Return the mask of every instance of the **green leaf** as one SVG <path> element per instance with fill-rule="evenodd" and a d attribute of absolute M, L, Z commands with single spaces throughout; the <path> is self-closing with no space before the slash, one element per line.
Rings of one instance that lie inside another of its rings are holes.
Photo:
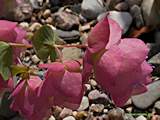
<path fill-rule="evenodd" d="M 18 66 L 14 65 L 13 67 L 12 65 L 12 75 L 15 76 L 19 74 L 26 73 L 28 72 L 29 68 L 25 66 Z"/>
<path fill-rule="evenodd" d="M 0 55 L 1 53 L 0 58 L 0 73 L 2 76 L 4 80 L 8 80 L 10 75 L 10 67 L 12 64 L 12 49 L 10 45 L 4 42 L 0 41 Z"/>
<path fill-rule="evenodd" d="M 36 53 L 39 58 L 43 60 L 47 60 L 47 58 L 53 54 L 52 50 L 55 50 L 50 48 L 54 48 L 53 45 L 54 45 L 56 40 L 59 39 L 55 32 L 54 32 L 50 26 L 46 25 L 45 25 L 43 26 L 34 34 L 33 39 L 33 45 L 35 49 Z"/>
<path fill-rule="evenodd" d="M 51 61 L 55 61 L 57 57 L 57 54 L 54 48 L 53 48 L 50 53 L 50 57 Z"/>

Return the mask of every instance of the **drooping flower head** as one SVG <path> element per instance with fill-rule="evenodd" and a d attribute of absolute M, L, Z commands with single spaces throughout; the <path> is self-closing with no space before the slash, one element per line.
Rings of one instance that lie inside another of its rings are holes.
<path fill-rule="evenodd" d="M 10 43 L 19 43 L 28 44 L 28 42 L 25 38 L 26 34 L 26 33 L 27 32 L 19 27 L 17 27 L 17 23 L 15 22 L 13 22 L 5 20 L 0 20 L 0 41 L 3 41 L 8 43 L 12 42 Z M 18 63 L 17 62 L 17 58 L 18 58 L 21 51 L 21 49 L 19 48 L 14 48 L 13 51 L 14 49 L 13 56 L 14 62 Z"/>
<path fill-rule="evenodd" d="M 95 76 L 96 81 L 100 84 L 103 89 L 110 94 L 113 100 L 117 106 L 123 106 L 127 100 L 128 100 L 131 95 L 141 93 L 146 91 L 147 90 L 145 86 L 150 80 L 149 76 L 152 70 L 151 66 L 145 61 L 146 58 L 148 53 L 148 49 L 146 45 L 140 40 L 135 38 L 128 38 L 122 39 L 121 37 L 122 33 L 121 29 L 117 23 L 111 19 L 110 19 L 106 17 L 96 25 L 91 31 L 88 38 L 88 47 L 85 53 L 84 62 L 84 66 L 82 74 L 83 78 L 83 82 L 87 81 L 89 76 L 91 73 L 92 69 L 94 70 Z M 96 44 L 95 40 L 103 45 L 96 46 L 93 44 L 93 40 Z M 97 32 L 97 34 L 101 37 L 95 37 Z M 99 29 L 103 30 L 100 33 Z M 101 38 L 106 38 L 104 39 L 99 39 Z"/>

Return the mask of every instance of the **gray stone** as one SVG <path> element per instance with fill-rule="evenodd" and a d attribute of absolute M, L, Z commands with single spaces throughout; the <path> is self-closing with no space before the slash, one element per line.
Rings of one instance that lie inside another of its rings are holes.
<path fill-rule="evenodd" d="M 130 6 L 136 5 L 140 6 L 142 2 L 142 0 L 125 0 L 128 4 Z"/>
<path fill-rule="evenodd" d="M 69 117 L 66 117 L 62 120 L 77 120 L 72 116 L 67 116 Z"/>
<path fill-rule="evenodd" d="M 101 94 L 98 90 L 94 90 L 90 91 L 90 93 L 88 95 L 89 100 L 95 100 L 99 98 Z"/>
<path fill-rule="evenodd" d="M 12 1 L 1 0 L 0 11 L 1 11 L 0 14 L 0 18 L 1 18 L 14 21 L 22 21 L 31 17 L 32 15 L 33 9 L 30 3 L 28 2 L 30 1 L 26 1 L 22 0 L 20 2 L 18 1 L 10 0 Z"/>
<path fill-rule="evenodd" d="M 78 29 L 79 25 L 79 20 L 78 16 L 72 13 L 72 11 L 68 10 L 69 11 L 65 10 L 61 10 L 57 12 L 55 13 L 54 13 L 52 17 L 54 22 L 53 22 L 55 26 L 63 30 L 67 30 Z"/>
<path fill-rule="evenodd" d="M 61 112 L 59 116 L 60 118 L 64 118 L 68 116 L 72 115 L 72 110 L 67 108 L 64 108 Z"/>
<path fill-rule="evenodd" d="M 56 120 L 54 116 L 51 115 L 49 119 L 47 120 Z"/>
<path fill-rule="evenodd" d="M 36 64 L 40 62 L 40 59 L 36 56 L 38 55 L 34 55 L 31 57 L 31 61 L 32 60 L 34 64 Z"/>
<path fill-rule="evenodd" d="M 74 42 L 78 40 L 79 40 L 80 37 L 80 33 L 79 32 L 75 30 L 69 31 L 65 31 L 57 29 L 56 31 L 57 35 L 65 41 L 68 42 Z"/>
<path fill-rule="evenodd" d="M 89 102 L 88 97 L 84 96 L 82 99 L 80 106 L 78 109 L 78 111 L 82 111 L 88 108 L 89 106 Z"/>
<path fill-rule="evenodd" d="M 154 109 L 157 114 L 160 114 L 160 101 L 157 101 L 154 105 Z"/>
<path fill-rule="evenodd" d="M 125 34 L 128 30 L 132 22 L 132 15 L 131 17 L 130 13 L 126 12 L 110 11 L 108 17 L 113 19 L 114 20 L 119 24 L 123 31 L 123 34 Z"/>
<path fill-rule="evenodd" d="M 108 119 L 111 120 L 124 120 L 125 116 L 125 114 L 123 110 L 124 109 L 118 108 L 114 108 L 116 109 L 111 109 L 108 113 Z"/>
<path fill-rule="evenodd" d="M 81 13 L 85 18 L 90 19 L 96 19 L 98 15 L 104 12 L 105 10 L 105 6 L 103 2 L 103 0 L 83 0 L 81 7 L 81 11 L 82 9 Z"/>
<path fill-rule="evenodd" d="M 135 118 L 130 114 L 125 114 L 125 120 L 135 120 Z"/>
<path fill-rule="evenodd" d="M 159 18 L 160 14 L 160 0 L 143 0 L 142 4 L 141 6 L 144 19 L 146 25 L 148 26 L 157 27 L 157 25 L 160 25 L 160 16 Z"/>
<path fill-rule="evenodd" d="M 142 16 L 141 9 L 138 5 L 134 5 L 130 8 L 130 12 L 132 16 L 135 21 L 135 24 L 137 28 L 142 28 L 140 27 L 144 26 L 144 21 Z"/>
<path fill-rule="evenodd" d="M 141 109 L 145 109 L 152 105 L 159 97 L 160 99 L 160 91 L 159 93 L 160 85 L 160 81 L 156 81 L 152 83 L 148 85 L 147 84 L 148 91 L 142 94 L 138 95 L 132 96 L 132 98 L 131 98 L 133 103 L 136 107 Z"/>
<path fill-rule="evenodd" d="M 125 2 L 122 2 L 118 3 L 115 7 L 116 10 L 121 11 L 127 11 L 128 9 L 129 8 L 127 3 Z"/>
<path fill-rule="evenodd" d="M 62 57 L 63 62 L 65 60 L 77 60 L 81 58 L 82 56 L 82 50 L 78 48 L 63 48 L 62 52 L 63 58 Z"/>
<path fill-rule="evenodd" d="M 142 114 L 141 116 L 139 116 L 135 119 L 138 120 L 147 120 Z"/>
<path fill-rule="evenodd" d="M 90 107 L 90 109 L 92 112 L 101 113 L 104 109 L 104 105 L 102 104 L 92 104 Z"/>
<path fill-rule="evenodd" d="M 33 32 L 39 29 L 42 25 L 40 23 L 36 22 L 32 24 L 29 28 L 30 31 Z"/>

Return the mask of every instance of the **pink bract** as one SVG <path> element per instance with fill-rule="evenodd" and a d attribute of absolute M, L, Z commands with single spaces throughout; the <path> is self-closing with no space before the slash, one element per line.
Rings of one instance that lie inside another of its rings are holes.
<path fill-rule="evenodd" d="M 89 35 L 88 40 L 88 47 L 85 53 L 84 62 L 84 67 L 82 73 L 83 78 L 83 82 L 87 82 L 88 78 L 92 71 L 92 67 L 93 69 L 95 74 L 95 78 L 96 80 L 101 86 L 107 92 L 111 95 L 111 97 L 117 106 L 123 106 L 130 97 L 132 95 L 141 93 L 146 91 L 148 89 L 144 86 L 150 82 L 150 73 L 152 72 L 152 68 L 145 60 L 149 51 L 146 45 L 141 40 L 134 38 L 128 38 L 122 39 L 121 37 L 122 33 L 121 29 L 117 23 L 111 19 L 110 19 L 106 17 L 104 19 L 95 26 Z M 100 38 L 94 36 L 93 33 L 99 32 L 99 29 L 103 29 L 101 28 L 105 28 L 104 31 L 97 35 L 101 36 Z M 99 42 L 104 45 L 94 46 L 92 43 L 92 37 L 94 42 L 94 43 Z M 97 52 L 92 52 L 94 47 L 94 50 Z M 101 38 L 106 38 L 105 40 L 103 39 L 98 39 Z"/>
<path fill-rule="evenodd" d="M 15 22 L 13 22 L 5 20 L 0 20 L 0 41 L 8 42 L 9 44 L 9 42 L 14 43 L 19 43 L 28 44 L 27 40 L 25 40 L 26 32 L 26 31 L 18 27 L 17 28 L 17 23 Z M 19 48 L 12 48 L 14 49 L 13 54 L 13 56 L 14 62 L 18 63 L 17 62 L 17 58 L 18 58 L 21 51 L 21 49 Z"/>

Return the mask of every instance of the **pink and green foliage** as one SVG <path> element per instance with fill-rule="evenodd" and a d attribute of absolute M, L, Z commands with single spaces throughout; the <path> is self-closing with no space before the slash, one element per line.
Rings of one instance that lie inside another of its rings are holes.
<path fill-rule="evenodd" d="M 111 96 L 116 105 L 121 106 L 123 106 L 129 98 L 130 96 L 134 94 L 138 94 L 146 91 L 147 90 L 145 86 L 146 84 L 150 82 L 150 78 L 149 77 L 152 70 L 152 68 L 145 60 L 149 51 L 147 47 L 141 40 L 134 38 L 128 38 L 122 39 L 121 36 L 122 31 L 121 30 L 118 24 L 112 20 L 106 17 L 94 27 L 90 34 L 88 38 L 88 44 L 89 44 L 84 57 L 84 68 L 82 74 L 85 83 L 88 78 L 85 76 L 89 77 L 93 67 L 94 70 L 96 81 L 100 84 L 102 88 L 108 92 Z M 103 46 L 102 45 L 98 46 L 98 47 L 91 43 L 92 41 L 92 37 L 96 42 L 100 41 Z M 97 38 L 95 36 L 97 32 L 98 35 L 100 31 L 101 32 L 101 36 L 104 36 L 101 38 L 106 38 L 106 40 Z M 105 24 L 109 24 L 109 26 L 105 31 L 105 28 L 101 31 L 98 30 L 102 28 L 107 25 Z M 109 31 L 110 34 L 105 34 Z"/>
<path fill-rule="evenodd" d="M 52 107 L 57 105 L 62 107 L 66 107 L 72 109 L 77 109 L 81 102 L 83 95 L 85 91 L 84 84 L 88 81 L 92 71 L 94 71 L 96 81 L 101 85 L 102 89 L 109 93 L 114 102 L 118 106 L 123 106 L 128 99 L 132 95 L 141 93 L 146 91 L 147 89 L 145 85 L 150 82 L 150 75 L 152 68 L 145 60 L 147 56 L 148 52 L 148 48 L 141 40 L 134 38 L 121 38 L 122 33 L 121 29 L 117 23 L 112 20 L 106 17 L 98 23 L 91 31 L 88 38 L 88 43 L 83 60 L 83 70 L 81 70 L 81 63 L 77 61 L 64 61 L 56 62 L 56 59 L 61 60 L 59 57 L 57 52 L 58 48 L 55 42 L 58 38 L 50 27 L 46 25 L 42 26 L 34 35 L 32 41 L 33 45 L 29 45 L 25 38 L 27 32 L 17 26 L 17 23 L 4 20 L 0 20 L 0 54 L 1 52 L 0 61 L 0 92 L 4 91 L 4 89 L 8 88 L 12 91 L 11 96 L 12 100 L 11 107 L 13 110 L 17 111 L 24 117 L 28 120 L 41 120 L 46 117 L 50 115 L 50 110 Z M 15 65 L 18 63 L 17 59 L 24 46 L 29 46 L 34 48 L 37 55 L 41 60 L 47 60 L 49 57 L 53 63 L 43 64 L 38 64 L 38 70 L 42 68 L 45 72 L 43 80 L 36 74 L 37 70 L 27 67 L 23 65 Z M 20 79 L 13 85 L 13 76 L 19 75 Z"/>

